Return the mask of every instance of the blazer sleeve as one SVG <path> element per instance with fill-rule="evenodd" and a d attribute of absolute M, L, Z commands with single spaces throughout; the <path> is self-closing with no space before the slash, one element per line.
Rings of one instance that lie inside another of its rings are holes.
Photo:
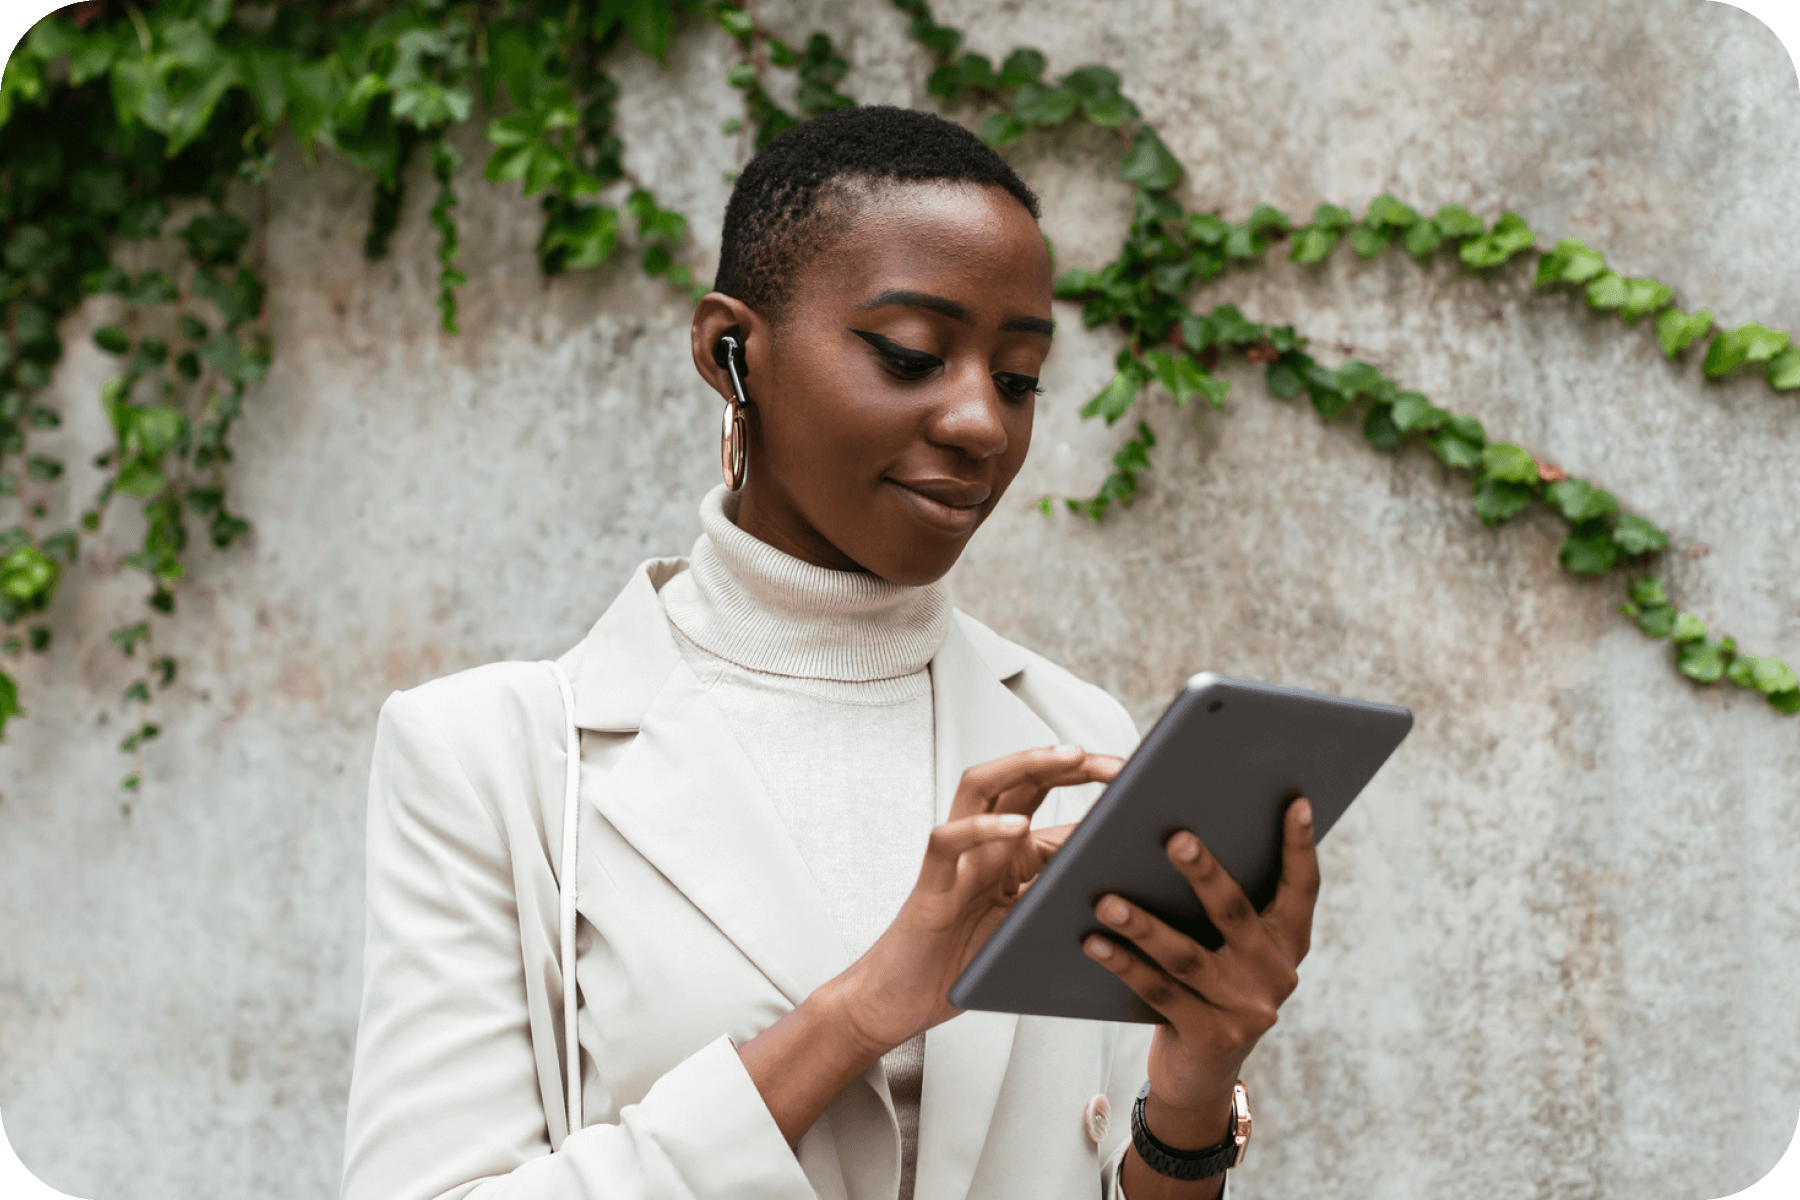
<path fill-rule="evenodd" d="M 382 707 L 369 791 L 364 985 L 348 1111 L 342 1200 L 814 1200 L 813 1190 L 728 1039 L 722 1036 L 671 1069 L 614 1124 L 590 1124 L 552 1151 L 529 1022 L 518 912 L 504 822 L 458 761 L 458 746 L 412 693 L 395 693 Z"/>

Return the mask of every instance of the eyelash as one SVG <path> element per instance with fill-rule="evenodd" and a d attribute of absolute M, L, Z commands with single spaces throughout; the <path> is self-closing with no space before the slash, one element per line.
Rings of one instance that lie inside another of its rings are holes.
<path fill-rule="evenodd" d="M 874 335 L 868 335 L 853 330 L 876 350 L 888 370 L 902 380 L 916 383 L 944 364 L 935 356 L 901 346 L 884 337 L 877 341 Z M 1022 400 L 1028 396 L 1043 393 L 1038 378 L 1010 372 L 1002 372 L 992 376 L 1001 391 L 1014 400 Z"/>

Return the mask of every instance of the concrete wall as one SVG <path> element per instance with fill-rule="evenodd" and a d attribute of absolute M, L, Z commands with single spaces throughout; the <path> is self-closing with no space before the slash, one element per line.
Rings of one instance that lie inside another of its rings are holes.
<path fill-rule="evenodd" d="M 1146 495 L 1100 529 L 1031 511 L 1036 495 L 1095 487 L 1116 436 L 1074 415 L 1107 375 L 1116 335 L 1084 331 L 1066 305 L 1030 463 L 953 578 L 969 611 L 1112 689 L 1147 723 L 1187 673 L 1201 668 L 1402 702 L 1418 713 L 1417 732 L 1323 847 L 1326 886 L 1303 985 L 1250 1064 L 1259 1139 L 1234 1196 L 1700 1198 L 1746 1187 L 1779 1157 L 1800 1111 L 1800 723 L 1735 690 L 1696 691 L 1617 613 L 1618 581 L 1578 582 L 1556 568 L 1557 525 L 1538 516 L 1489 532 L 1470 514 L 1466 486 L 1421 451 L 1385 457 L 1234 367 L 1226 413 L 1152 411 L 1162 442 Z M 238 198 L 264 239 L 277 363 L 242 422 L 233 487 L 257 534 L 224 555 L 201 550 L 157 645 L 182 660 L 139 798 L 122 804 L 125 668 L 103 633 L 138 616 L 142 577 L 116 566 L 134 531 L 124 519 L 62 592 L 54 652 L 21 671 L 29 709 L 0 752 L 0 1098 L 17 1152 L 48 1183 L 81 1197 L 334 1196 L 359 979 L 362 791 L 377 707 L 388 691 L 491 659 L 551 656 L 576 641 L 642 556 L 684 549 L 698 529 L 693 504 L 715 474 L 716 406 L 687 366 L 687 307 L 624 264 L 545 283 L 533 262 L 536 206 L 464 172 L 464 335 L 435 333 L 422 171 L 388 262 L 359 256 L 371 184 L 330 161 L 309 172 L 289 147 L 272 188 Z M 1578 236 L 1722 317 L 1800 330 L 1800 88 L 1777 40 L 1742 11 L 1698 0 L 1518 4 L 1413 0 L 939 2 L 939 15 L 993 53 L 1038 44 L 1056 69 L 1110 62 L 1188 168 L 1187 199 L 1239 218 L 1259 199 L 1305 214 L 1321 199 L 1359 206 L 1376 193 L 1522 213 L 1544 237 Z M 1448 261 L 1360 263 L 1344 248 L 1325 269 L 1234 272 L 1198 298 L 1300 326 L 1322 351 L 1343 341 L 1447 405 L 1607 486 L 1674 535 L 1664 570 L 1683 601 L 1757 649 L 1800 661 L 1800 406 L 1752 379 L 1713 385 L 1570 296 L 1533 295 L 1523 269 L 1476 281 Z M 664 73 L 639 58 L 619 63 L 628 163 L 695 222 L 695 263 L 715 255 L 726 171 L 742 161 L 722 35 L 688 29 Z M 1130 203 L 1101 135 L 1082 131 L 1031 138 L 1010 153 L 1039 189 L 1061 265 L 1098 264 L 1117 243 Z M 777 30 L 829 29 L 855 64 L 846 88 L 863 100 L 922 104 L 924 64 L 885 3 L 765 3 Z M 68 459 L 82 464 L 102 438 L 96 392 L 109 367 L 84 335 L 115 312 L 97 299 L 64 329 Z"/>

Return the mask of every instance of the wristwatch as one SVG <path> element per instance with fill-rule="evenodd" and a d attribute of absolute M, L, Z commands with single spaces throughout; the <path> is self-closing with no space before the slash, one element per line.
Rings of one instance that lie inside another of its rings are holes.
<path fill-rule="evenodd" d="M 1151 1087 L 1147 1079 L 1141 1089 L 1132 1110 L 1131 1129 L 1133 1145 L 1140 1157 L 1155 1173 L 1181 1180 L 1199 1180 L 1220 1174 L 1243 1163 L 1252 1126 L 1247 1090 L 1241 1078 L 1234 1084 L 1230 1127 L 1226 1140 L 1214 1146 L 1192 1151 L 1177 1150 L 1162 1143 L 1148 1130 L 1144 1117 L 1145 1102 Z"/>

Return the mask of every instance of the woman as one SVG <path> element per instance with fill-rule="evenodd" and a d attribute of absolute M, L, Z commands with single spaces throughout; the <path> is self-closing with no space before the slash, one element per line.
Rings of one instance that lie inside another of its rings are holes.
<path fill-rule="evenodd" d="M 646 562 L 583 642 L 556 664 L 493 664 L 392 696 L 382 710 L 371 780 L 365 990 L 348 1118 L 346 1200 L 621 1197 L 1192 1198 L 1220 1195 L 1240 1065 L 1296 983 L 1318 884 L 1307 803 L 1290 806 L 1280 893 L 1261 915 L 1187 832 L 1167 847 L 1226 938 L 1210 953 L 1118 897 L 1102 897 L 1095 913 L 1117 938 L 1092 937 L 1085 948 L 1167 1019 L 1154 1028 L 953 1010 L 947 988 L 1135 743 L 1134 727 L 1115 700 L 952 609 L 941 580 L 1025 460 L 1040 367 L 1051 345 L 1051 273 L 1033 195 L 995 153 L 957 125 L 905 109 L 861 108 L 817 118 L 780 136 L 745 169 L 728 204 L 718 280 L 692 318 L 695 367 L 728 404 L 722 456 L 728 485 L 706 496 L 692 558 Z M 1130 1109 L 1147 1079 L 1137 1141 L 1107 1111 Z"/>

